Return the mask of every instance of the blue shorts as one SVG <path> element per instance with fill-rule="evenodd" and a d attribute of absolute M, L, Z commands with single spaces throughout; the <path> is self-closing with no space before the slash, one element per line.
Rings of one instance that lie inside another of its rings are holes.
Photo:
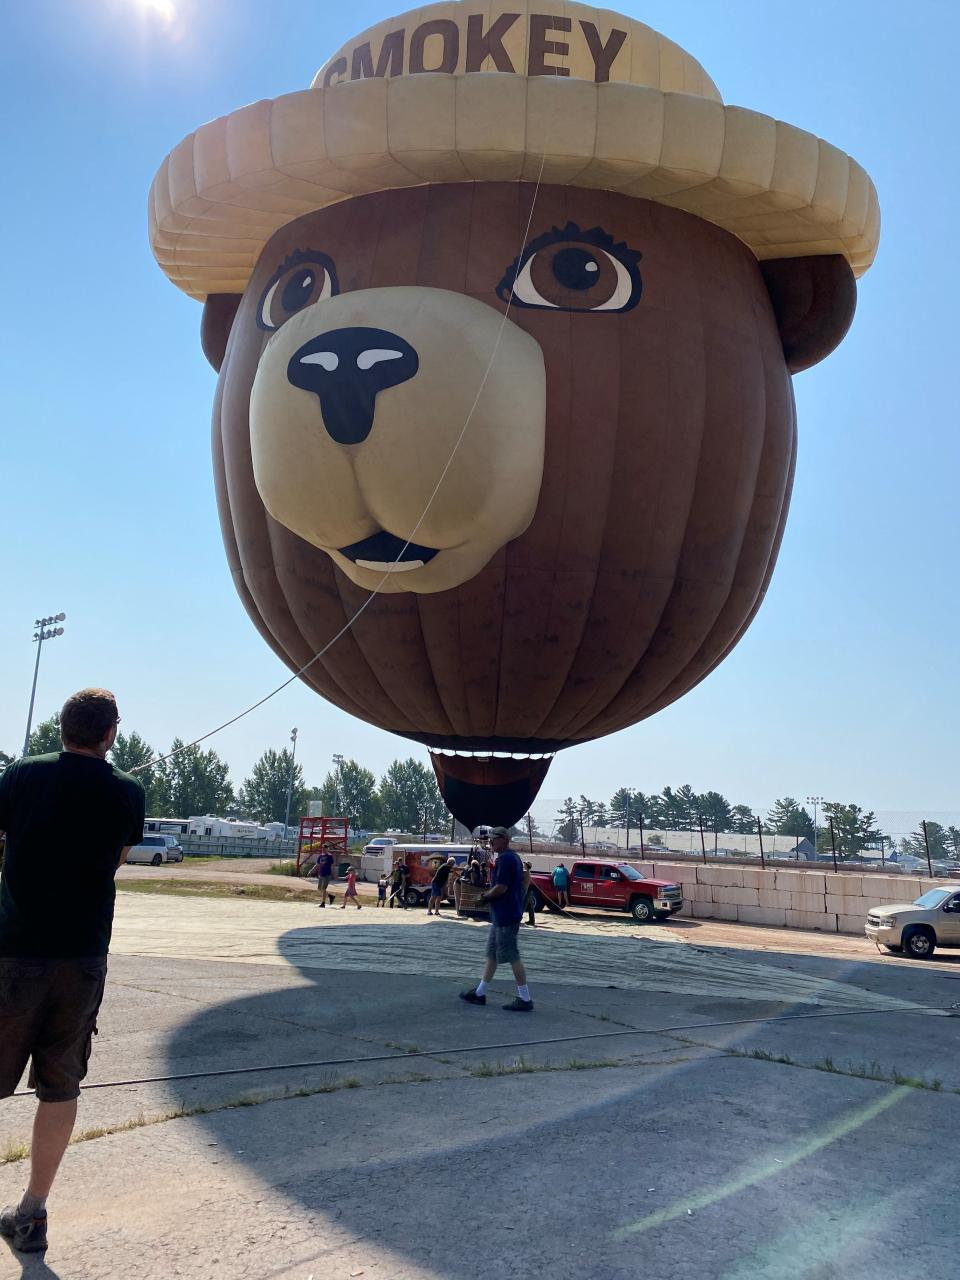
<path fill-rule="evenodd" d="M 492 923 L 489 930 L 486 947 L 486 958 L 494 959 L 499 963 L 517 963 L 520 959 L 518 940 L 520 921 L 511 924 L 503 925 Z"/>

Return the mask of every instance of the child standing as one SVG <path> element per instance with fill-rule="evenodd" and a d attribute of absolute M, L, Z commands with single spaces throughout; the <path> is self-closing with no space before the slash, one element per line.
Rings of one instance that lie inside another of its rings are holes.
<path fill-rule="evenodd" d="M 386 906 L 386 892 L 388 881 L 386 873 L 382 872 L 379 878 L 377 886 L 378 890 L 377 908 Z"/>
<path fill-rule="evenodd" d="M 356 886 L 356 873 L 352 867 L 348 872 L 344 897 L 344 901 L 341 905 L 341 910 L 345 909 L 348 901 L 352 899 L 358 910 L 361 909 Z"/>

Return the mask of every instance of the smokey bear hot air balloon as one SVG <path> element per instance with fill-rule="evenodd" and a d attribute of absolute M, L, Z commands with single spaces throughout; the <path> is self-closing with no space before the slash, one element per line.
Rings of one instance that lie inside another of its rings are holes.
<path fill-rule="evenodd" d="M 880 228 L 876 191 L 862 167 L 825 141 L 759 113 L 727 105 L 696 59 L 640 22 L 576 3 L 461 3 L 415 8 L 356 37 L 322 67 L 311 88 L 245 107 L 196 130 L 163 163 L 150 194 L 150 233 L 155 256 L 174 284 L 204 303 L 202 345 L 219 374 L 213 433 L 217 494 L 226 550 L 238 592 L 263 637 L 293 670 L 302 667 L 377 593 L 350 628 L 301 678 L 342 710 L 429 747 L 448 807 L 466 824 L 515 821 L 530 806 L 555 751 L 631 726 L 682 696 L 730 652 L 758 609 L 775 562 L 789 500 L 797 441 L 791 375 L 818 362 L 840 342 L 855 312 L 856 278 L 873 262 Z"/>

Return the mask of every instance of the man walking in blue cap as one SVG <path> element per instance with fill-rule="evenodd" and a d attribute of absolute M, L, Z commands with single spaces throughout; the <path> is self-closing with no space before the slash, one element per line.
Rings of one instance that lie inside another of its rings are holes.
<path fill-rule="evenodd" d="M 489 904 L 492 918 L 486 949 L 486 962 L 481 980 L 475 988 L 460 993 L 460 998 L 469 1004 L 486 1005 L 486 988 L 492 980 L 499 963 L 510 963 L 517 985 L 517 997 L 503 1008 L 508 1011 L 529 1012 L 534 1008 L 518 946 L 518 935 L 524 907 L 524 885 L 523 864 L 518 854 L 509 847 L 509 833 L 505 827 L 493 827 L 490 834 L 490 846 L 496 857 L 490 888 L 480 895 L 479 902 Z"/>

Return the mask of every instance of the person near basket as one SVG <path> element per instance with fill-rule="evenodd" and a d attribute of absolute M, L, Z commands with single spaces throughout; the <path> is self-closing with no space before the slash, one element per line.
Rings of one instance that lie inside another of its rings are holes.
<path fill-rule="evenodd" d="M 438 866 L 432 878 L 430 895 L 427 914 L 440 916 L 440 904 L 446 893 L 450 876 L 456 864 L 456 858 L 452 855 Z"/>
<path fill-rule="evenodd" d="M 526 860 L 523 865 L 524 869 L 524 907 L 528 914 L 528 926 L 536 926 L 536 897 L 532 888 L 532 863 Z"/>
<path fill-rule="evenodd" d="M 520 858 L 509 846 L 509 833 L 505 827 L 493 827 L 490 837 L 491 850 L 496 854 L 491 886 L 480 895 L 480 903 L 489 904 L 492 918 L 486 949 L 486 961 L 481 980 L 476 987 L 460 993 L 460 998 L 470 1004 L 485 1005 L 487 987 L 493 978 L 499 963 L 511 964 L 517 987 L 516 999 L 502 1007 L 507 1011 L 530 1012 L 534 1008 L 518 946 L 518 932 L 523 913 L 524 868 Z"/>

